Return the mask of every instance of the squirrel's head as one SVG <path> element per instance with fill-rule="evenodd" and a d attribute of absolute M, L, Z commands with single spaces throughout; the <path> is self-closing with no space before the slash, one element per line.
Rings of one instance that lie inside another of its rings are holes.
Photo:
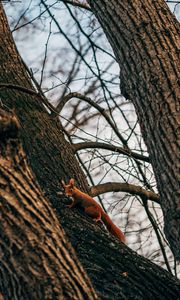
<path fill-rule="evenodd" d="M 72 197 L 70 196 L 72 196 L 75 185 L 73 184 L 75 184 L 75 180 L 74 179 L 70 179 L 69 183 L 67 184 L 65 184 L 64 180 L 60 181 L 62 182 L 62 185 L 65 191 L 66 196 Z"/>

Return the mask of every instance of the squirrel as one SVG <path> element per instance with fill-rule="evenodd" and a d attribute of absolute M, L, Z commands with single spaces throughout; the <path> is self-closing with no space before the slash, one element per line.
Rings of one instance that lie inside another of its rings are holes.
<path fill-rule="evenodd" d="M 62 185 L 65 191 L 66 196 L 72 197 L 73 201 L 72 202 L 68 207 L 71 208 L 77 205 L 82 208 L 83 208 L 86 214 L 92 218 L 96 222 L 102 220 L 109 232 L 117 238 L 122 242 L 125 243 L 125 237 L 122 231 L 114 224 L 110 218 L 104 211 L 100 205 L 91 197 L 87 194 L 75 187 L 75 181 L 74 179 L 70 179 L 69 183 L 67 185 L 62 179 Z"/>

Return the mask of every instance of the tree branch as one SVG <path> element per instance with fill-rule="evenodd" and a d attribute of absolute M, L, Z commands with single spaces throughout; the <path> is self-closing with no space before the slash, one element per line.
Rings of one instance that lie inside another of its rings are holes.
<path fill-rule="evenodd" d="M 96 103 L 90 98 L 86 96 L 76 92 L 72 92 L 67 95 L 60 101 L 55 110 L 60 114 L 61 111 L 67 102 L 73 98 L 77 98 L 82 100 L 88 103 L 99 111 L 103 116 L 114 131 L 115 132 L 117 136 L 123 144 L 125 146 L 127 145 L 127 141 L 124 138 L 119 132 L 118 128 L 116 126 L 111 120 L 108 115 L 105 111 L 105 109 L 100 106 Z"/>
<path fill-rule="evenodd" d="M 86 4 L 80 3 L 78 1 L 68 0 L 60 0 L 58 1 L 63 2 L 69 4 L 70 4 L 76 7 L 82 8 L 91 12 L 92 12 L 91 8 Z"/>
<path fill-rule="evenodd" d="M 160 204 L 160 199 L 159 195 L 152 192 L 153 191 L 146 190 L 139 186 L 133 185 L 134 184 L 122 183 L 109 182 L 102 184 L 92 187 L 91 186 L 90 193 L 91 191 L 91 196 L 94 197 L 104 193 L 111 192 L 127 192 L 133 195 L 137 195 L 142 197 L 142 196 L 159 204 Z"/>
<path fill-rule="evenodd" d="M 172 274 L 171 268 L 169 264 L 165 249 L 161 239 L 161 237 L 159 233 L 159 228 L 157 223 L 150 211 L 148 205 L 148 204 L 145 197 L 141 196 L 142 202 L 143 202 L 143 206 L 150 221 L 152 225 L 156 235 L 163 257 L 168 271 Z"/>
<path fill-rule="evenodd" d="M 29 95 L 33 95 L 35 96 L 42 101 L 42 102 L 49 110 L 57 115 L 58 115 L 57 111 L 56 110 L 48 100 L 41 94 L 39 93 L 41 92 L 36 92 L 35 90 L 24 87 L 19 85 L 3 83 L 0 83 L 0 90 L 5 89 L 13 89 L 17 90 L 21 92 L 28 93 Z"/>
<path fill-rule="evenodd" d="M 124 147 L 119 147 L 117 146 L 104 143 L 92 142 L 84 142 L 82 143 L 77 143 L 72 145 L 73 149 L 75 153 L 80 150 L 89 148 L 93 148 L 104 149 L 120 153 L 121 154 L 127 155 L 127 156 L 147 162 L 150 162 L 149 157 L 147 156 L 142 155 L 135 152 L 133 152 L 128 149 L 122 148 Z"/>

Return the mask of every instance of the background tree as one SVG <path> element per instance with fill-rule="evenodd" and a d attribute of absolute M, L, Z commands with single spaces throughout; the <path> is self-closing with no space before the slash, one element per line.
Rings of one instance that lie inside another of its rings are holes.
<path fill-rule="evenodd" d="M 150 159 L 154 170 L 160 195 L 160 201 L 164 216 L 165 230 L 166 235 L 176 258 L 180 260 L 180 224 L 179 179 L 178 156 L 179 152 L 178 129 L 179 126 L 177 108 L 178 110 L 180 91 L 178 82 L 179 40 L 179 23 L 168 8 L 164 0 L 150 1 L 146 4 L 141 1 L 127 2 L 114 1 L 108 2 L 99 0 L 101 1 L 88 1 L 100 21 L 111 44 L 118 62 L 121 67 L 121 90 L 125 97 L 132 100 L 135 106 L 142 133 L 150 155 Z"/>
<path fill-rule="evenodd" d="M 78 253 L 80 259 L 85 267 L 89 270 L 89 274 L 101 297 L 105 297 L 105 293 L 109 297 L 129 295 L 142 294 L 141 297 L 147 293 L 146 284 L 148 285 L 148 279 L 142 289 L 137 291 L 139 280 L 137 273 L 140 264 L 144 269 L 151 269 L 149 262 L 139 258 L 123 247 L 123 251 L 126 255 L 121 256 L 119 250 L 121 247 L 118 245 L 115 252 L 114 244 L 107 244 L 107 234 L 102 234 L 102 230 L 86 222 L 85 230 L 83 230 L 82 224 L 82 217 L 76 213 L 70 212 L 60 203 L 57 193 L 59 190 L 59 180 L 62 178 L 76 177 L 82 189 L 88 190 L 87 184 L 73 154 L 74 147 L 72 148 L 64 139 L 62 132 L 64 129 L 60 124 L 55 110 L 47 101 L 40 91 L 36 92 L 33 87 L 21 61 L 13 45 L 5 24 L 5 20 L 2 16 L 2 29 L 1 52 L 1 89 L 2 87 L 1 96 L 3 108 L 8 107 L 14 107 L 19 118 L 22 128 L 21 137 L 29 158 L 30 163 L 45 194 L 52 202 L 57 211 L 58 215 L 61 215 L 61 221 Z M 158 282 L 163 288 L 163 297 L 166 297 L 168 291 L 163 286 L 168 280 L 174 291 L 171 297 L 176 297 L 177 289 L 175 283 L 168 274 L 157 267 L 153 266 L 152 274 L 152 278 L 158 276 Z M 149 295 L 160 297 L 161 290 L 156 289 L 157 279 L 153 291 L 149 288 Z M 41 104 L 41 100 L 51 110 L 52 114 L 48 114 Z M 119 152 L 125 154 L 129 154 L 126 148 L 120 147 Z M 107 251 L 104 258 L 99 248 L 105 249 L 105 244 Z M 128 278 L 128 274 L 132 274 L 134 284 L 132 285 Z M 108 275 L 106 271 L 109 266 L 114 269 Z M 117 131 L 111 119 L 110 126 Z M 142 278 L 147 275 L 147 271 L 141 273 Z M 117 278 L 115 274 L 119 274 L 120 269 L 122 276 Z M 67 97 L 63 97 L 63 103 L 66 103 Z M 99 243 L 99 234 L 101 235 L 102 243 Z M 128 189 L 128 185 L 120 185 L 125 188 Z M 153 193 L 153 195 L 158 202 L 158 197 Z M 129 265 L 129 261 L 134 260 L 133 264 Z M 130 186 L 133 194 L 136 191 Z M 123 293 L 120 287 L 123 282 Z M 87 235 L 92 238 L 88 241 Z M 141 193 L 146 192 L 141 188 Z M 171 286 L 167 289 L 170 293 Z M 104 276 L 101 279 L 102 271 Z M 90 99 L 85 99 L 90 103 Z M 105 114 L 107 122 L 109 120 Z M 96 193 L 98 188 L 93 191 Z M 92 269 L 89 269 L 91 263 Z M 9 51 L 5 51 L 8 47 Z M 98 243 L 94 242 L 98 239 Z M 33 73 L 30 73 L 31 78 Z M 61 109 L 61 104 L 58 108 Z M 164 291 L 167 291 L 165 296 Z M 116 262 L 116 267 L 114 261 Z"/>

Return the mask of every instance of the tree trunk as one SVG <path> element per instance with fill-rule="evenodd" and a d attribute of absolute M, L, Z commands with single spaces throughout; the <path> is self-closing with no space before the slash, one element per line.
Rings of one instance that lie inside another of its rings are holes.
<path fill-rule="evenodd" d="M 15 116 L 0 109 L 0 209 L 1 207 L 0 219 L 0 291 L 3 295 L 5 300 L 20 299 L 80 299 L 98 299 L 85 272 L 79 263 L 70 244 L 66 239 L 64 233 L 52 208 L 42 194 L 27 164 L 24 152 L 18 138 L 18 131 L 20 127 Z"/>
<path fill-rule="evenodd" d="M 67 233 L 80 261 L 85 268 L 90 278 L 97 293 L 101 299 L 170 299 L 178 299 L 179 293 L 179 283 L 171 274 L 142 257 L 141 257 L 124 245 L 120 243 L 114 238 L 108 235 L 104 228 L 95 224 L 77 209 L 68 209 L 64 204 L 67 200 L 64 195 L 58 196 L 57 192 L 61 190 L 59 183 L 61 179 L 68 179 L 72 177 L 76 178 L 80 187 L 85 191 L 88 189 L 85 178 L 73 154 L 71 147 L 66 141 L 63 135 L 58 119 L 52 119 L 45 109 L 37 97 L 24 92 L 6 88 L 0 91 L 1 102 L 4 109 L 12 109 L 17 114 L 21 127 L 21 132 L 20 137 L 27 153 L 30 164 L 44 193 L 54 206 L 56 215 Z M 0 83 L 10 83 L 33 89 L 33 87 L 14 45 L 3 11 L 1 6 L 0 13 Z M 36 226 L 34 230 L 54 240 L 54 233 L 43 227 L 43 223 L 48 218 L 49 224 L 49 217 L 44 213 L 39 225 L 35 217 Z M 22 273 L 25 266 L 18 259 L 16 252 L 16 248 L 11 247 L 11 253 L 15 266 L 17 263 Z M 37 247 L 28 249 L 28 255 L 33 257 L 35 249 L 40 253 L 40 249 L 43 250 L 45 245 L 37 241 Z M 32 281 L 37 282 L 38 273 L 33 270 Z M 48 273 L 52 262 L 50 260 L 43 272 Z M 19 217 L 18 223 L 23 216 L 19 215 L 21 212 L 20 202 L 17 208 Z M 12 234 L 9 232 L 4 233 L 3 240 L 8 237 L 7 242 Z M 39 211 L 38 201 L 34 202 L 32 208 Z M 11 191 L 10 195 L 16 195 L 16 188 Z M 52 221 L 51 229 L 57 224 Z M 59 251 L 59 247 L 54 251 L 54 255 Z M 12 284 L 9 280 L 6 287 Z M 3 215 L 4 223 L 7 216 Z M 63 298 L 70 299 L 65 294 Z M 25 230 L 21 230 L 22 236 Z M 11 299 L 17 299 L 13 295 Z M 23 215 L 27 219 L 28 215 Z M 36 283 L 33 288 L 36 289 Z M 61 295 L 59 290 L 59 299 Z M 57 226 L 57 230 L 61 227 Z"/>
<path fill-rule="evenodd" d="M 87 182 L 77 160 L 71 147 L 64 137 L 63 130 L 59 121 L 58 118 L 52 118 L 47 112 L 38 96 L 34 96 L 22 90 L 8 89 L 1 89 L 1 99 L 7 108 L 15 110 L 22 128 L 21 132 L 21 136 L 25 150 L 28 155 L 32 168 L 36 170 L 35 173 L 42 189 L 48 194 L 48 190 L 54 191 L 55 196 L 60 187 L 60 178 L 68 179 L 72 177 L 78 180 L 79 185 L 84 190 L 88 190 Z M 0 83 L 13 84 L 29 89 L 34 90 L 31 80 L 17 50 L 10 32 L 6 17 L 3 11 L 2 5 L 0 2 L 0 76 Z M 49 168 L 45 168 L 47 164 Z"/>
<path fill-rule="evenodd" d="M 160 194 L 165 226 L 165 233 L 175 257 L 180 260 L 180 216 L 179 183 L 180 176 L 179 169 L 179 161 L 178 157 L 179 153 L 178 126 L 178 111 L 180 95 L 178 82 L 179 54 L 178 43 L 179 45 L 179 23 L 169 9 L 164 0 L 136 0 L 132 1 L 126 0 L 113 0 L 111 1 L 99 0 L 94 1 L 88 0 L 91 7 L 101 24 L 113 49 L 118 62 L 120 66 L 120 82 L 122 94 L 127 98 L 132 100 L 137 113 L 143 137 L 147 146 L 157 182 L 158 189 Z"/>

